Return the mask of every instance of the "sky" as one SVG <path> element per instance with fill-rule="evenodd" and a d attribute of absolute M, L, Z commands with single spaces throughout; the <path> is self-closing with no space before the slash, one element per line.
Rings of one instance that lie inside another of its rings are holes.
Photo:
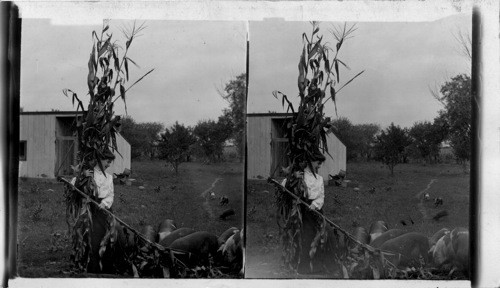
<path fill-rule="evenodd" d="M 310 22 L 293 22 L 280 19 L 269 19 L 262 21 L 222 21 L 176 21 L 156 20 L 146 21 L 147 28 L 132 44 L 129 55 L 141 68 L 131 67 L 131 83 L 151 69 L 156 70 L 127 93 L 127 113 L 138 122 L 159 122 L 168 126 L 177 121 L 186 125 L 195 125 L 199 120 L 216 119 L 229 104 L 217 93 L 229 80 L 246 71 L 246 36 L 248 27 L 250 36 L 248 113 L 284 112 L 280 102 L 271 95 L 277 89 L 297 101 L 297 64 L 302 48 L 301 33 L 311 34 Z M 459 52 L 459 44 L 453 36 L 460 31 L 471 34 L 471 13 L 463 13 L 430 22 L 348 22 L 357 26 L 353 38 L 346 40 L 338 57 L 349 66 L 350 70 L 342 69 L 340 85 L 362 70 L 366 71 L 337 95 L 338 117 L 348 117 L 353 124 L 375 123 L 385 127 L 392 122 L 403 127 L 409 127 L 418 121 L 432 121 L 442 107 L 428 89 L 438 87 L 457 74 L 470 72 L 470 61 Z M 91 50 L 91 31 L 100 31 L 102 25 L 53 25 L 50 19 L 24 19 L 22 30 L 21 67 L 21 107 L 26 111 L 74 110 L 70 99 L 63 97 L 62 90 L 68 87 L 84 99 L 86 94 L 87 61 Z M 125 40 L 120 30 L 131 25 L 132 21 L 111 20 L 109 24 L 114 39 L 123 44 Z M 336 43 L 329 31 L 334 26 L 342 23 L 320 22 L 320 33 L 327 42 Z M 332 103 L 326 107 L 327 116 L 336 117 Z M 124 105 L 118 100 L 117 114 L 125 114 Z"/>
<path fill-rule="evenodd" d="M 145 22 L 146 28 L 132 44 L 128 55 L 140 68 L 130 65 L 130 84 L 151 69 L 156 69 L 127 93 L 127 114 L 138 122 L 160 122 L 169 127 L 176 121 L 189 126 L 195 125 L 199 120 L 216 119 L 229 104 L 216 91 L 223 88 L 225 83 L 246 71 L 246 23 L 241 21 L 170 21 L 156 20 Z M 66 88 L 74 90 L 85 103 L 87 91 L 87 64 L 92 45 L 91 33 L 95 30 L 100 32 L 103 25 L 52 25 L 51 19 L 24 19 L 22 24 L 21 69 L 21 95 L 20 104 L 24 111 L 50 111 L 54 109 L 62 111 L 73 111 L 72 101 L 63 95 L 62 90 Z M 133 21 L 110 20 L 110 31 L 113 35 L 113 39 L 123 46 L 126 40 L 121 30 L 132 25 Z M 116 114 L 125 115 L 123 101 L 117 101 Z M 137 24 L 144 23 L 138 20 Z"/>
<path fill-rule="evenodd" d="M 355 23 L 357 28 L 352 37 L 344 43 L 338 57 L 349 66 L 350 70 L 345 69 L 340 71 L 340 81 L 341 85 L 363 70 L 366 71 L 342 90 L 337 96 L 338 117 L 347 117 L 354 124 L 375 123 L 384 128 L 392 122 L 403 127 L 410 127 L 417 121 L 432 121 L 442 106 L 430 93 L 429 88 L 439 87 L 455 75 L 465 73 L 470 75 L 470 61 L 459 52 L 459 44 L 454 36 L 460 31 L 471 34 L 471 13 L 443 18 L 432 22 L 369 22 L 347 23 L 348 27 Z M 285 112 L 281 105 L 281 97 L 278 101 L 271 93 L 275 90 L 281 91 L 297 105 L 298 95 L 297 81 L 298 71 L 297 65 L 302 49 L 302 33 L 311 34 L 311 24 L 307 22 L 289 22 L 278 19 L 250 22 L 250 52 L 248 113 Z M 335 25 L 342 25 L 344 23 L 320 22 L 320 32 L 333 48 L 336 42 L 329 31 Z M 332 101 L 326 111 L 327 115 L 336 118 Z"/>

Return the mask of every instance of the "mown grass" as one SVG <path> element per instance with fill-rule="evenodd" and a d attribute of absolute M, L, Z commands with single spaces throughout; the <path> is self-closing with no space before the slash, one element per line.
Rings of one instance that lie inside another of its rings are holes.
<path fill-rule="evenodd" d="M 352 185 L 346 188 L 334 186 L 325 187 L 325 199 L 324 212 L 326 216 L 349 232 L 353 233 L 356 226 L 364 226 L 367 230 L 372 222 L 378 220 L 383 220 L 387 222 L 390 228 L 398 228 L 422 233 L 429 237 L 442 228 L 469 227 L 469 175 L 463 173 L 463 166 L 451 164 L 424 165 L 420 164 L 403 164 L 396 166 L 394 177 L 390 176 L 388 168 L 378 162 L 371 163 L 348 163 L 346 179 L 351 180 Z M 281 251 L 277 225 L 275 220 L 274 195 L 274 188 L 264 181 L 258 181 L 248 180 L 248 188 L 247 205 L 252 213 L 247 219 L 247 249 L 246 276 L 254 278 L 280 278 L 295 277 L 281 267 Z M 427 191 L 432 198 L 439 197 L 443 198 L 444 204 L 436 208 L 432 201 L 423 201 L 416 196 L 425 189 L 435 179 Z M 449 215 L 437 221 L 423 217 L 433 215 L 442 210 L 447 210 Z M 422 210 L 428 214 L 423 216 Z M 357 186 L 359 190 L 353 189 Z"/>
<path fill-rule="evenodd" d="M 141 161 L 132 163 L 132 177 L 137 184 L 130 186 L 115 184 L 115 195 L 113 210 L 118 217 L 139 231 L 146 225 L 151 225 L 156 229 L 158 224 L 165 219 L 174 219 L 179 227 L 189 227 L 219 235 L 231 226 L 242 228 L 243 224 L 243 164 L 235 162 L 226 162 L 207 165 L 199 163 L 182 163 L 178 176 L 161 161 Z M 77 275 L 70 273 L 70 265 L 69 258 L 71 249 L 67 225 L 65 219 L 65 207 L 63 193 L 63 185 L 51 180 L 21 179 L 19 183 L 18 247 L 18 274 L 22 277 L 87 277 L 83 274 Z M 211 191 L 215 192 L 216 198 L 208 201 L 200 195 L 211 187 L 217 178 L 221 178 Z M 224 221 L 217 219 L 221 212 L 232 207 L 237 213 Z M 217 198 L 225 194 L 231 200 L 227 206 L 221 207 Z M 159 192 L 155 191 L 156 186 L 160 186 Z M 139 189 L 139 184 L 145 188 Z"/>

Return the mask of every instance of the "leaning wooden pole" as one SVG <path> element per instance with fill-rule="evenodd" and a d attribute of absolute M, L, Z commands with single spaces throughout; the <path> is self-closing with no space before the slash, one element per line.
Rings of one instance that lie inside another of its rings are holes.
<path fill-rule="evenodd" d="M 313 209 L 310 209 L 308 204 L 298 196 L 294 194 L 278 182 L 270 177 L 268 179 L 269 183 L 273 184 L 281 190 L 291 196 L 300 203 L 306 206 L 309 210 L 313 212 L 335 228 L 339 230 L 353 241 L 369 251 L 375 253 L 380 253 L 384 255 L 389 255 L 393 256 L 397 254 L 391 252 L 385 251 L 378 248 L 375 248 L 367 244 L 365 244 L 359 241 L 351 234 L 329 219 L 324 215 L 318 211 Z"/>
<path fill-rule="evenodd" d="M 359 241 L 351 234 L 343 229 L 338 225 L 329 219 L 321 213 L 319 211 L 312 209 L 310 209 L 308 204 L 298 196 L 294 194 L 282 185 L 275 180 L 271 178 L 268 178 L 268 182 L 272 184 L 273 184 L 286 193 L 291 196 L 300 203 L 306 206 L 311 211 L 322 218 L 323 219 L 328 223 L 340 231 L 347 236 L 352 240 L 358 244 L 362 245 L 365 248 L 371 252 L 376 252 L 375 248 L 372 247 L 368 245 L 364 244 Z"/>
<path fill-rule="evenodd" d="M 161 251 L 173 251 L 183 253 L 188 253 L 183 251 L 182 251 L 165 247 L 157 243 L 152 242 L 139 232 L 135 229 L 133 228 L 110 211 L 106 209 L 101 209 L 104 211 L 109 215 L 111 215 L 118 222 L 124 226 L 138 236 L 143 240 L 154 247 Z M 76 187 L 69 181 L 66 179 L 62 177 L 58 177 L 57 180 L 71 186 L 74 190 L 75 191 L 83 197 L 89 202 L 97 206 L 100 204 L 98 203 Z"/>

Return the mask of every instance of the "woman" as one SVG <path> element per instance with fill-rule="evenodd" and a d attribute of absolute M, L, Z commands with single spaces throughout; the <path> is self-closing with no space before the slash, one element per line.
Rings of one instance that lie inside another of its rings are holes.
<path fill-rule="evenodd" d="M 301 244 L 302 248 L 300 256 L 300 260 L 297 272 L 302 274 L 306 273 L 310 273 L 317 269 L 315 269 L 313 260 L 310 256 L 311 245 L 320 226 L 321 220 L 317 213 L 310 210 L 316 210 L 322 214 L 323 212 L 322 208 L 324 203 L 324 186 L 323 177 L 318 174 L 321 164 L 325 161 L 325 157 L 318 151 L 311 160 L 313 172 L 310 167 L 306 167 L 303 172 L 298 172 L 295 176 L 302 179 L 304 190 L 303 200 L 310 206 L 307 207 L 303 205 L 301 207 L 302 220 L 301 239 Z"/>
<path fill-rule="evenodd" d="M 104 152 L 100 161 L 103 170 L 96 164 L 93 170 L 87 170 L 84 172 L 87 177 L 92 177 L 95 182 L 97 190 L 93 198 L 99 203 L 99 206 L 91 205 L 92 220 L 91 243 L 90 260 L 87 268 L 87 272 L 92 273 L 112 272 L 113 262 L 108 248 L 102 258 L 99 255 L 100 244 L 108 229 L 108 213 L 105 212 L 104 209 L 110 210 L 114 200 L 114 195 L 113 176 L 105 171 L 110 167 L 116 156 L 109 150 L 107 148 Z M 102 267 L 100 263 L 102 260 Z"/>

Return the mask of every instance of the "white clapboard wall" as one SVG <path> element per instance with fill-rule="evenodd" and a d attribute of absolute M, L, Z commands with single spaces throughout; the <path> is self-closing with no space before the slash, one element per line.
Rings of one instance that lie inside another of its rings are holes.
<path fill-rule="evenodd" d="M 38 178 L 54 178 L 58 176 L 71 176 L 72 172 L 70 165 L 76 164 L 76 153 L 75 138 L 72 134 L 71 127 L 75 115 L 74 112 L 66 112 L 56 111 L 54 112 L 22 112 L 20 115 L 19 132 L 20 148 L 24 146 L 24 151 L 19 153 L 26 157 L 19 160 L 19 177 Z M 115 153 L 116 158 L 112 165 L 107 171 L 109 173 L 122 173 L 126 168 L 131 169 L 131 148 L 129 143 L 119 134 L 117 134 L 117 146 L 118 152 Z"/>

